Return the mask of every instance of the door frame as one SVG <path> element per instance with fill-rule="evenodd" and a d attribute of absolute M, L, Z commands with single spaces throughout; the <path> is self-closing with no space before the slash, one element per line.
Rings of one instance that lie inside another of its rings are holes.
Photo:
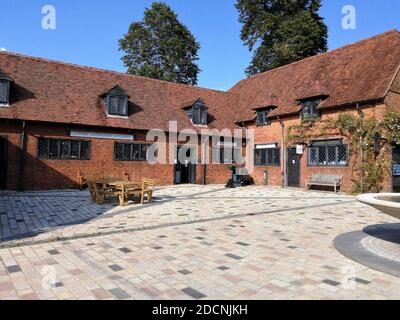
<path fill-rule="evenodd" d="M 296 149 L 296 147 L 290 146 L 288 146 L 286 150 L 286 167 L 287 173 L 286 171 L 287 177 L 287 187 L 296 188 L 301 188 L 301 164 L 302 156 L 301 154 L 297 154 L 298 158 L 299 158 L 298 167 L 298 182 L 299 180 L 298 186 L 294 186 L 289 184 L 289 168 L 290 168 L 289 164 L 290 150 L 292 149 Z"/>
<path fill-rule="evenodd" d="M 185 145 L 176 145 L 175 149 L 174 164 L 173 177 L 173 181 L 174 185 L 187 184 L 196 184 L 196 180 L 197 176 L 196 177 L 197 166 L 195 162 L 195 164 L 191 163 L 187 166 L 189 166 L 188 172 L 189 178 L 188 177 L 189 182 L 187 183 L 177 183 L 176 178 L 176 170 L 178 162 L 175 163 L 175 161 L 178 161 L 177 157 L 179 149 Z M 195 153 L 196 151 L 196 160 L 197 158 L 197 150 L 196 146 L 188 146 L 192 152 L 193 149 Z M 185 164 L 180 164 L 183 165 Z"/>
<path fill-rule="evenodd" d="M 4 166 L 5 172 L 3 177 L 3 173 L 0 174 L 0 190 L 5 190 L 7 189 L 8 181 L 7 177 L 8 175 L 8 144 L 9 144 L 7 135 L 0 135 L 0 148 L 4 148 L 4 150 L 2 150 L 4 153 L 5 158 L 4 161 Z"/>

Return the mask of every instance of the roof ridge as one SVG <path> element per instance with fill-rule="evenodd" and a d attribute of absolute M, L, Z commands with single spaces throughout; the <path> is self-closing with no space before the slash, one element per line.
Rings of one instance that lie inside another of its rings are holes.
<path fill-rule="evenodd" d="M 400 35 L 400 32 L 395 28 L 390 30 L 383 33 L 360 40 L 345 45 L 332 50 L 321 53 L 311 56 L 305 58 L 273 69 L 268 70 L 258 74 L 253 75 L 247 78 L 241 80 L 232 86 L 228 91 L 229 92 L 234 88 L 241 83 L 245 82 L 248 80 L 256 78 L 275 71 L 278 70 L 283 69 L 289 66 L 291 66 L 302 63 L 309 60 L 318 58 L 321 56 L 329 54 L 346 49 L 349 47 L 364 43 L 373 39 L 379 38 L 387 35 L 392 33 L 396 33 Z"/>
<path fill-rule="evenodd" d="M 129 74 L 112 70 L 102 68 L 87 66 L 82 65 L 74 63 L 57 60 L 54 60 L 47 58 L 36 57 L 14 52 L 6 51 L 0 51 L 0 55 L 7 55 L 33 60 L 60 65 L 71 67 L 79 68 L 96 71 L 98 72 L 109 73 L 127 77 L 139 78 L 155 82 L 158 82 L 174 86 L 182 86 L 188 88 L 192 88 L 207 91 L 222 93 L 230 95 L 234 95 L 236 94 L 226 91 L 225 91 L 197 86 L 173 82 L 165 80 L 158 79 L 142 76 Z"/>

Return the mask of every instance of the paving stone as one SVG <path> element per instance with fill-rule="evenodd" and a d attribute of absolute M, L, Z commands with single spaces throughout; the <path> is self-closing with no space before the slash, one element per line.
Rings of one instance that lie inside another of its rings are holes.
<path fill-rule="evenodd" d="M 339 282 L 327 279 L 323 280 L 322 282 L 332 286 L 337 286 L 341 284 Z"/>
<path fill-rule="evenodd" d="M 398 299 L 400 279 L 359 265 L 337 252 L 332 242 L 339 234 L 362 229 L 367 225 L 399 223 L 394 219 L 384 216 L 374 209 L 356 202 L 354 197 L 331 193 L 262 187 L 251 187 L 232 189 L 210 185 L 161 187 L 154 193 L 164 201 L 143 206 L 131 202 L 123 208 L 106 203 L 101 207 L 92 203 L 87 191 L 49 191 L 17 193 L 6 192 L 7 196 L 0 196 L 0 212 L 7 212 L 0 216 L 0 299 L 37 297 L 43 299 L 178 299 L 199 298 L 232 300 L 243 299 Z M 43 267 L 55 267 L 58 287 L 44 292 L 41 281 Z M 349 267 L 355 270 L 357 286 L 349 291 L 338 283 L 345 275 L 340 271 Z M 37 231 L 33 236 L 21 235 L 22 230 Z M 18 266 L 12 273 L 6 266 Z M 56 250 L 59 254 L 51 255 L 50 250 Z M 60 226 L 52 231 L 51 225 Z M 361 211 L 365 217 L 358 217 Z"/>
<path fill-rule="evenodd" d="M 120 266 L 118 265 L 113 264 L 115 265 L 111 265 L 108 267 L 114 271 L 120 271 L 124 269 Z"/>
<path fill-rule="evenodd" d="M 199 299 L 204 298 L 207 296 L 202 293 L 190 287 L 188 287 L 181 290 L 183 291 L 183 292 L 195 299 Z"/>
<path fill-rule="evenodd" d="M 13 273 L 20 272 L 22 271 L 19 265 L 12 265 L 14 266 L 10 266 L 6 267 L 6 268 L 9 273 Z"/>
<path fill-rule="evenodd" d="M 193 273 L 186 269 L 182 269 L 184 270 L 179 270 L 178 272 L 184 275 L 187 275 Z"/>
<path fill-rule="evenodd" d="M 227 254 L 224 256 L 226 256 L 233 259 L 238 260 L 242 259 L 242 257 L 232 254 Z"/>
<path fill-rule="evenodd" d="M 119 288 L 112 288 L 114 289 L 110 289 L 109 291 L 113 296 L 119 300 L 129 299 L 131 296 L 125 291 Z"/>

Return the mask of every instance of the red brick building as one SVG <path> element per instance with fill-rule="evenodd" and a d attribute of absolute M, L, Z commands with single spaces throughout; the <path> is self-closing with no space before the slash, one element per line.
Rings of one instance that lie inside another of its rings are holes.
<path fill-rule="evenodd" d="M 310 116 L 327 117 L 346 112 L 379 118 L 388 110 L 400 110 L 400 32 L 390 32 L 242 80 L 227 92 L 206 89 L 140 77 L 4 52 L 0 52 L 0 188 L 21 190 L 67 188 L 75 187 L 78 171 L 102 171 L 125 172 L 133 179 L 144 177 L 157 179 L 160 184 L 189 183 L 225 183 L 231 175 L 226 164 L 191 164 L 175 162 L 170 164 L 148 164 L 145 154 L 149 144 L 146 140 L 146 133 L 152 129 L 159 129 L 174 135 L 169 126 L 170 121 L 177 121 L 176 133 L 188 128 L 199 132 L 204 128 L 221 130 L 228 129 L 255 130 L 255 171 L 250 174 L 257 184 L 304 186 L 304 180 L 314 172 L 343 174 L 343 190 L 351 190 L 353 169 L 349 164 L 346 142 L 342 137 L 335 136 L 308 142 L 302 149 L 286 140 L 289 126 Z M 194 146 L 191 156 L 198 160 L 204 157 L 204 148 Z M 396 179 L 388 177 L 384 188 L 391 190 Z M 167 144 L 168 153 L 177 152 L 172 148 Z M 268 182 L 263 173 L 268 170 Z M 206 148 L 211 151 L 209 143 Z"/>

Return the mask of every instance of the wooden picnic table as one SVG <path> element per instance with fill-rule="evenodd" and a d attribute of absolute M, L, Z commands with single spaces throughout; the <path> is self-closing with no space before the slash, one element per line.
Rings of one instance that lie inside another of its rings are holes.
<path fill-rule="evenodd" d="M 103 203 L 105 195 L 112 196 L 118 196 L 120 206 L 124 206 L 128 200 L 128 196 L 136 195 L 140 195 L 141 199 L 141 203 L 143 204 L 143 183 L 136 183 L 132 181 L 123 180 L 107 179 L 101 179 L 97 181 L 96 180 L 95 184 L 102 185 L 101 194 L 98 194 L 99 191 L 97 190 L 96 203 Z"/>
<path fill-rule="evenodd" d="M 136 183 L 132 181 L 125 180 L 101 179 L 103 180 L 96 181 L 96 183 L 106 185 L 113 187 L 122 186 L 126 186 L 131 185 Z"/>
<path fill-rule="evenodd" d="M 143 204 L 145 195 L 147 195 L 148 201 L 150 202 L 152 198 L 154 185 L 155 185 L 154 180 L 148 179 L 143 179 L 139 183 L 127 180 L 104 179 L 100 179 L 93 182 L 88 183 L 92 198 L 95 202 L 99 204 L 103 204 L 105 196 L 118 196 L 120 206 L 124 206 L 127 202 L 129 196 L 134 196 L 139 195 L 141 200 L 141 204 Z"/>

